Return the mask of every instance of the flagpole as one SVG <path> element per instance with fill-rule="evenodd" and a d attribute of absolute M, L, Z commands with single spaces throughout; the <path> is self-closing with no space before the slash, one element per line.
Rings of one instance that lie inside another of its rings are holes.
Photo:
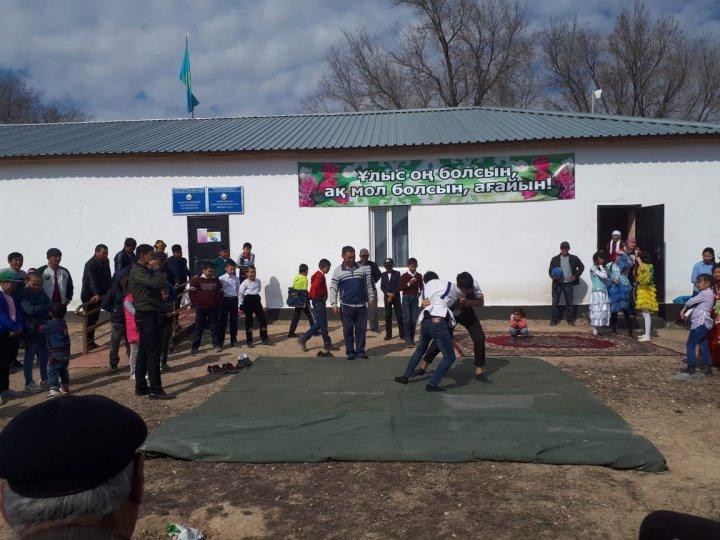
<path fill-rule="evenodd" d="M 188 49 L 189 35 L 190 34 L 186 32 L 184 37 L 185 37 L 186 46 L 186 50 Z M 194 109 L 195 108 L 191 109 L 191 118 L 194 119 Z"/>

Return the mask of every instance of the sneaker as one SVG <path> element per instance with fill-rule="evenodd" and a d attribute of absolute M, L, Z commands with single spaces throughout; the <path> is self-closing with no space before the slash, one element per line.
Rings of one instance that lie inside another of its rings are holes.
<path fill-rule="evenodd" d="M 26 385 L 25 388 L 25 392 L 27 393 L 34 394 L 38 393 L 42 391 L 39 385 L 37 385 L 33 380 L 32 382 Z"/>
<path fill-rule="evenodd" d="M 411 349 L 415 348 L 415 344 L 411 343 L 412 342 L 407 342 L 405 346 L 406 349 Z"/>
<path fill-rule="evenodd" d="M 294 332 L 289 332 L 287 336 L 289 338 L 296 338 L 299 336 Z"/>
<path fill-rule="evenodd" d="M 308 347 L 307 349 L 306 343 L 302 338 L 298 338 L 297 341 L 297 342 L 300 346 L 304 352 L 308 352 Z"/>
<path fill-rule="evenodd" d="M 416 377 L 425 375 L 426 371 L 426 370 L 421 368 L 417 368 L 413 371 L 412 376 L 412 377 Z"/>
<path fill-rule="evenodd" d="M 93 342 L 92 342 L 88 344 L 88 350 L 94 350 L 100 347 L 99 346 L 97 343 Z"/>
<path fill-rule="evenodd" d="M 254 343 L 252 341 L 248 341 L 247 343 L 247 347 L 250 348 L 254 348 Z"/>
<path fill-rule="evenodd" d="M 133 372 L 131 372 L 129 376 L 129 377 L 131 380 L 135 380 L 135 373 Z"/>
<path fill-rule="evenodd" d="M 51 389 L 48 394 L 48 398 L 51 398 L 56 397 L 62 395 L 62 392 L 58 391 L 60 390 Z"/>
<path fill-rule="evenodd" d="M 164 372 L 167 371 L 171 370 L 171 367 L 166 363 L 161 363 L 160 369 Z"/>
<path fill-rule="evenodd" d="M 354 355 L 347 355 L 347 360 L 355 360 L 356 358 L 356 356 Z"/>
<path fill-rule="evenodd" d="M 364 353 L 357 355 L 357 358 L 364 359 L 369 359 L 368 355 Z"/>
<path fill-rule="evenodd" d="M 40 381 L 40 386 L 49 386 L 49 381 L 46 379 L 44 379 Z"/>
<path fill-rule="evenodd" d="M 394 377 L 394 381 L 398 383 L 406 385 L 409 381 L 409 378 L 403 375 L 402 376 L 398 376 Z"/>
<path fill-rule="evenodd" d="M 388 335 L 387 335 L 382 339 L 385 341 L 390 341 L 392 338 L 392 336 Z"/>
<path fill-rule="evenodd" d="M 339 349 L 339 347 L 331 343 L 330 344 L 326 344 L 324 345 L 324 349 L 327 351 L 338 351 Z"/>
<path fill-rule="evenodd" d="M 233 342 L 231 345 L 231 347 L 239 348 L 242 346 L 238 343 L 240 342 Z"/>
<path fill-rule="evenodd" d="M 264 345 L 272 345 L 272 343 L 269 339 L 265 338 L 267 339 L 261 339 L 261 343 Z"/>
<path fill-rule="evenodd" d="M 638 338 L 638 342 L 650 342 L 651 340 L 652 339 L 648 336 L 643 335 L 639 337 Z"/>
<path fill-rule="evenodd" d="M 175 398 L 175 397 L 168 394 L 163 390 L 160 391 L 155 393 L 149 393 L 148 395 L 149 399 L 154 400 L 171 400 Z"/>
<path fill-rule="evenodd" d="M 135 391 L 135 395 L 138 396 L 147 396 L 149 393 L 149 389 L 146 387 L 142 388 L 136 388 Z"/>
<path fill-rule="evenodd" d="M 193 355 L 197 355 L 199 351 L 199 350 L 195 348 L 191 348 L 190 354 Z"/>
<path fill-rule="evenodd" d="M 711 366 L 706 366 L 704 373 L 705 376 L 711 376 L 713 375 L 712 368 Z"/>
<path fill-rule="evenodd" d="M 551 321 L 550 324 L 550 326 L 557 326 L 558 324 L 558 322 L 556 321 Z"/>
<path fill-rule="evenodd" d="M 695 370 L 696 371 L 694 366 L 689 366 L 679 372 L 682 373 L 684 373 L 690 375 L 691 375 L 695 374 Z"/>
<path fill-rule="evenodd" d="M 221 353 L 223 351 L 223 347 L 221 346 L 217 347 L 214 350 L 215 353 Z"/>
<path fill-rule="evenodd" d="M 113 374 L 117 372 L 118 370 L 118 366 L 116 365 L 111 365 L 110 368 L 110 373 Z"/>
<path fill-rule="evenodd" d="M 442 392 L 446 390 L 436 385 L 427 384 L 425 388 L 426 391 L 433 392 Z"/>

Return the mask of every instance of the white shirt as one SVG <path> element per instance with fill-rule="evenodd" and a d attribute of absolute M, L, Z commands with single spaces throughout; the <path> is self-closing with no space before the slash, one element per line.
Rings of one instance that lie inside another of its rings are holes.
<path fill-rule="evenodd" d="M 418 320 L 422 321 L 428 312 L 433 317 L 445 317 L 449 315 L 449 322 L 451 327 L 455 327 L 455 318 L 450 308 L 453 306 L 462 295 L 460 291 L 454 283 L 438 279 L 434 279 L 426 283 L 422 292 L 422 298 L 430 301 L 430 306 L 424 307 Z"/>
<path fill-rule="evenodd" d="M 261 289 L 261 282 L 259 278 L 257 278 L 253 281 L 248 280 L 250 279 L 245 279 L 238 288 L 238 301 L 241 306 L 246 295 L 260 295 Z"/>
<path fill-rule="evenodd" d="M 234 297 L 238 296 L 239 278 L 235 275 L 229 275 L 226 273 L 219 277 L 219 279 L 222 285 L 225 298 L 226 297 Z"/>
<path fill-rule="evenodd" d="M 483 296 L 483 292 L 478 283 L 475 280 L 473 283 L 472 299 L 478 299 Z M 458 304 L 455 304 L 453 308 L 453 315 L 458 316 L 463 309 L 465 307 Z M 465 296 L 460 291 L 460 297 Z"/>

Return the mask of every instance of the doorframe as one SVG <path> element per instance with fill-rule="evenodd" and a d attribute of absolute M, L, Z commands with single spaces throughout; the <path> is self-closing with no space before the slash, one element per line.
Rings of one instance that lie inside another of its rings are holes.
<path fill-rule="evenodd" d="M 220 243 L 220 245 L 226 245 L 230 250 L 230 231 L 229 214 L 195 214 L 186 216 L 187 243 L 188 249 L 187 257 L 188 261 L 188 266 L 192 274 L 195 274 L 196 261 L 194 259 L 193 246 L 197 245 L 197 240 L 192 238 L 192 234 L 195 234 L 196 230 L 191 224 L 193 219 L 223 220 L 227 230 L 227 238 L 224 238 Z"/>

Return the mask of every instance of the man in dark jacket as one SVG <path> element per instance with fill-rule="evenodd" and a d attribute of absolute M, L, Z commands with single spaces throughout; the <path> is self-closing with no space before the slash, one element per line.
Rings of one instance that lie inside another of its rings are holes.
<path fill-rule="evenodd" d="M 358 264 L 361 266 L 369 266 L 372 283 L 373 284 L 374 298 L 378 298 L 377 293 L 377 283 L 381 277 L 381 272 L 377 264 L 369 259 L 370 254 L 368 248 L 362 248 L 359 253 L 360 255 L 360 260 Z M 372 307 L 368 307 L 368 323 L 370 330 L 378 333 L 380 332 L 377 311 L 377 302 Z"/>
<path fill-rule="evenodd" d="M 187 259 L 182 256 L 182 247 L 178 244 L 174 244 L 171 249 L 173 254 L 167 259 L 168 268 L 171 269 L 174 277 L 174 284 L 176 285 L 188 282 L 190 274 L 188 267 Z"/>
<path fill-rule="evenodd" d="M 86 311 L 96 311 L 88 315 L 87 320 L 88 328 L 92 327 L 98 322 L 100 315 L 100 303 L 103 297 L 112 286 L 112 281 L 108 256 L 108 250 L 107 246 L 103 244 L 96 245 L 94 256 L 85 263 L 82 279 L 81 302 L 90 304 L 86 307 Z M 89 329 L 87 336 L 88 345 L 91 350 L 99 347 L 95 342 L 95 329 Z"/>
<path fill-rule="evenodd" d="M 162 305 L 162 290 L 168 287 L 166 274 L 158 269 L 158 260 L 153 258 L 153 247 L 147 244 L 142 244 L 137 247 L 136 259 L 129 276 L 129 293 L 133 295 L 133 299 L 135 310 L 135 319 L 140 338 L 135 372 L 136 386 L 135 394 L 139 396 L 148 395 L 150 399 L 172 399 L 162 388 L 160 364 L 160 323 L 159 316 Z M 145 378 L 148 374 L 149 386 Z"/>
<path fill-rule="evenodd" d="M 385 314 L 385 323 L 386 335 L 384 339 L 387 341 L 392 339 L 392 313 L 394 308 L 396 318 L 398 325 L 399 335 L 402 340 L 405 340 L 405 333 L 399 287 L 400 279 L 400 273 L 393 268 L 394 262 L 391 258 L 387 258 L 384 262 L 385 272 L 383 272 L 380 281 L 381 289 L 384 294 Z"/>
<path fill-rule="evenodd" d="M 579 285 L 579 278 L 584 270 L 584 266 L 578 257 L 569 253 L 570 245 L 567 241 L 563 241 L 560 246 L 560 253 L 551 259 L 548 272 L 552 282 L 552 316 L 550 324 L 554 326 L 558 324 L 560 317 L 560 312 L 559 303 L 561 294 L 564 296 L 566 305 L 565 311 L 566 319 L 569 325 L 575 325 L 575 308 L 573 300 L 573 285 Z"/>
<path fill-rule="evenodd" d="M 134 252 L 137 245 L 136 240 L 132 238 L 125 238 L 123 249 L 116 254 L 114 258 L 114 272 L 126 267 L 129 267 L 133 264 Z"/>
<path fill-rule="evenodd" d="M 111 334 L 109 354 L 109 364 L 111 373 L 117 372 L 119 361 L 119 352 L 122 341 L 125 341 L 125 345 L 127 356 L 130 356 L 129 346 L 126 337 L 126 327 L 124 307 L 124 300 L 128 283 L 128 274 L 132 267 L 126 267 L 114 273 L 113 280 L 113 286 L 104 297 L 102 303 L 102 309 L 110 313 L 112 330 Z"/>

